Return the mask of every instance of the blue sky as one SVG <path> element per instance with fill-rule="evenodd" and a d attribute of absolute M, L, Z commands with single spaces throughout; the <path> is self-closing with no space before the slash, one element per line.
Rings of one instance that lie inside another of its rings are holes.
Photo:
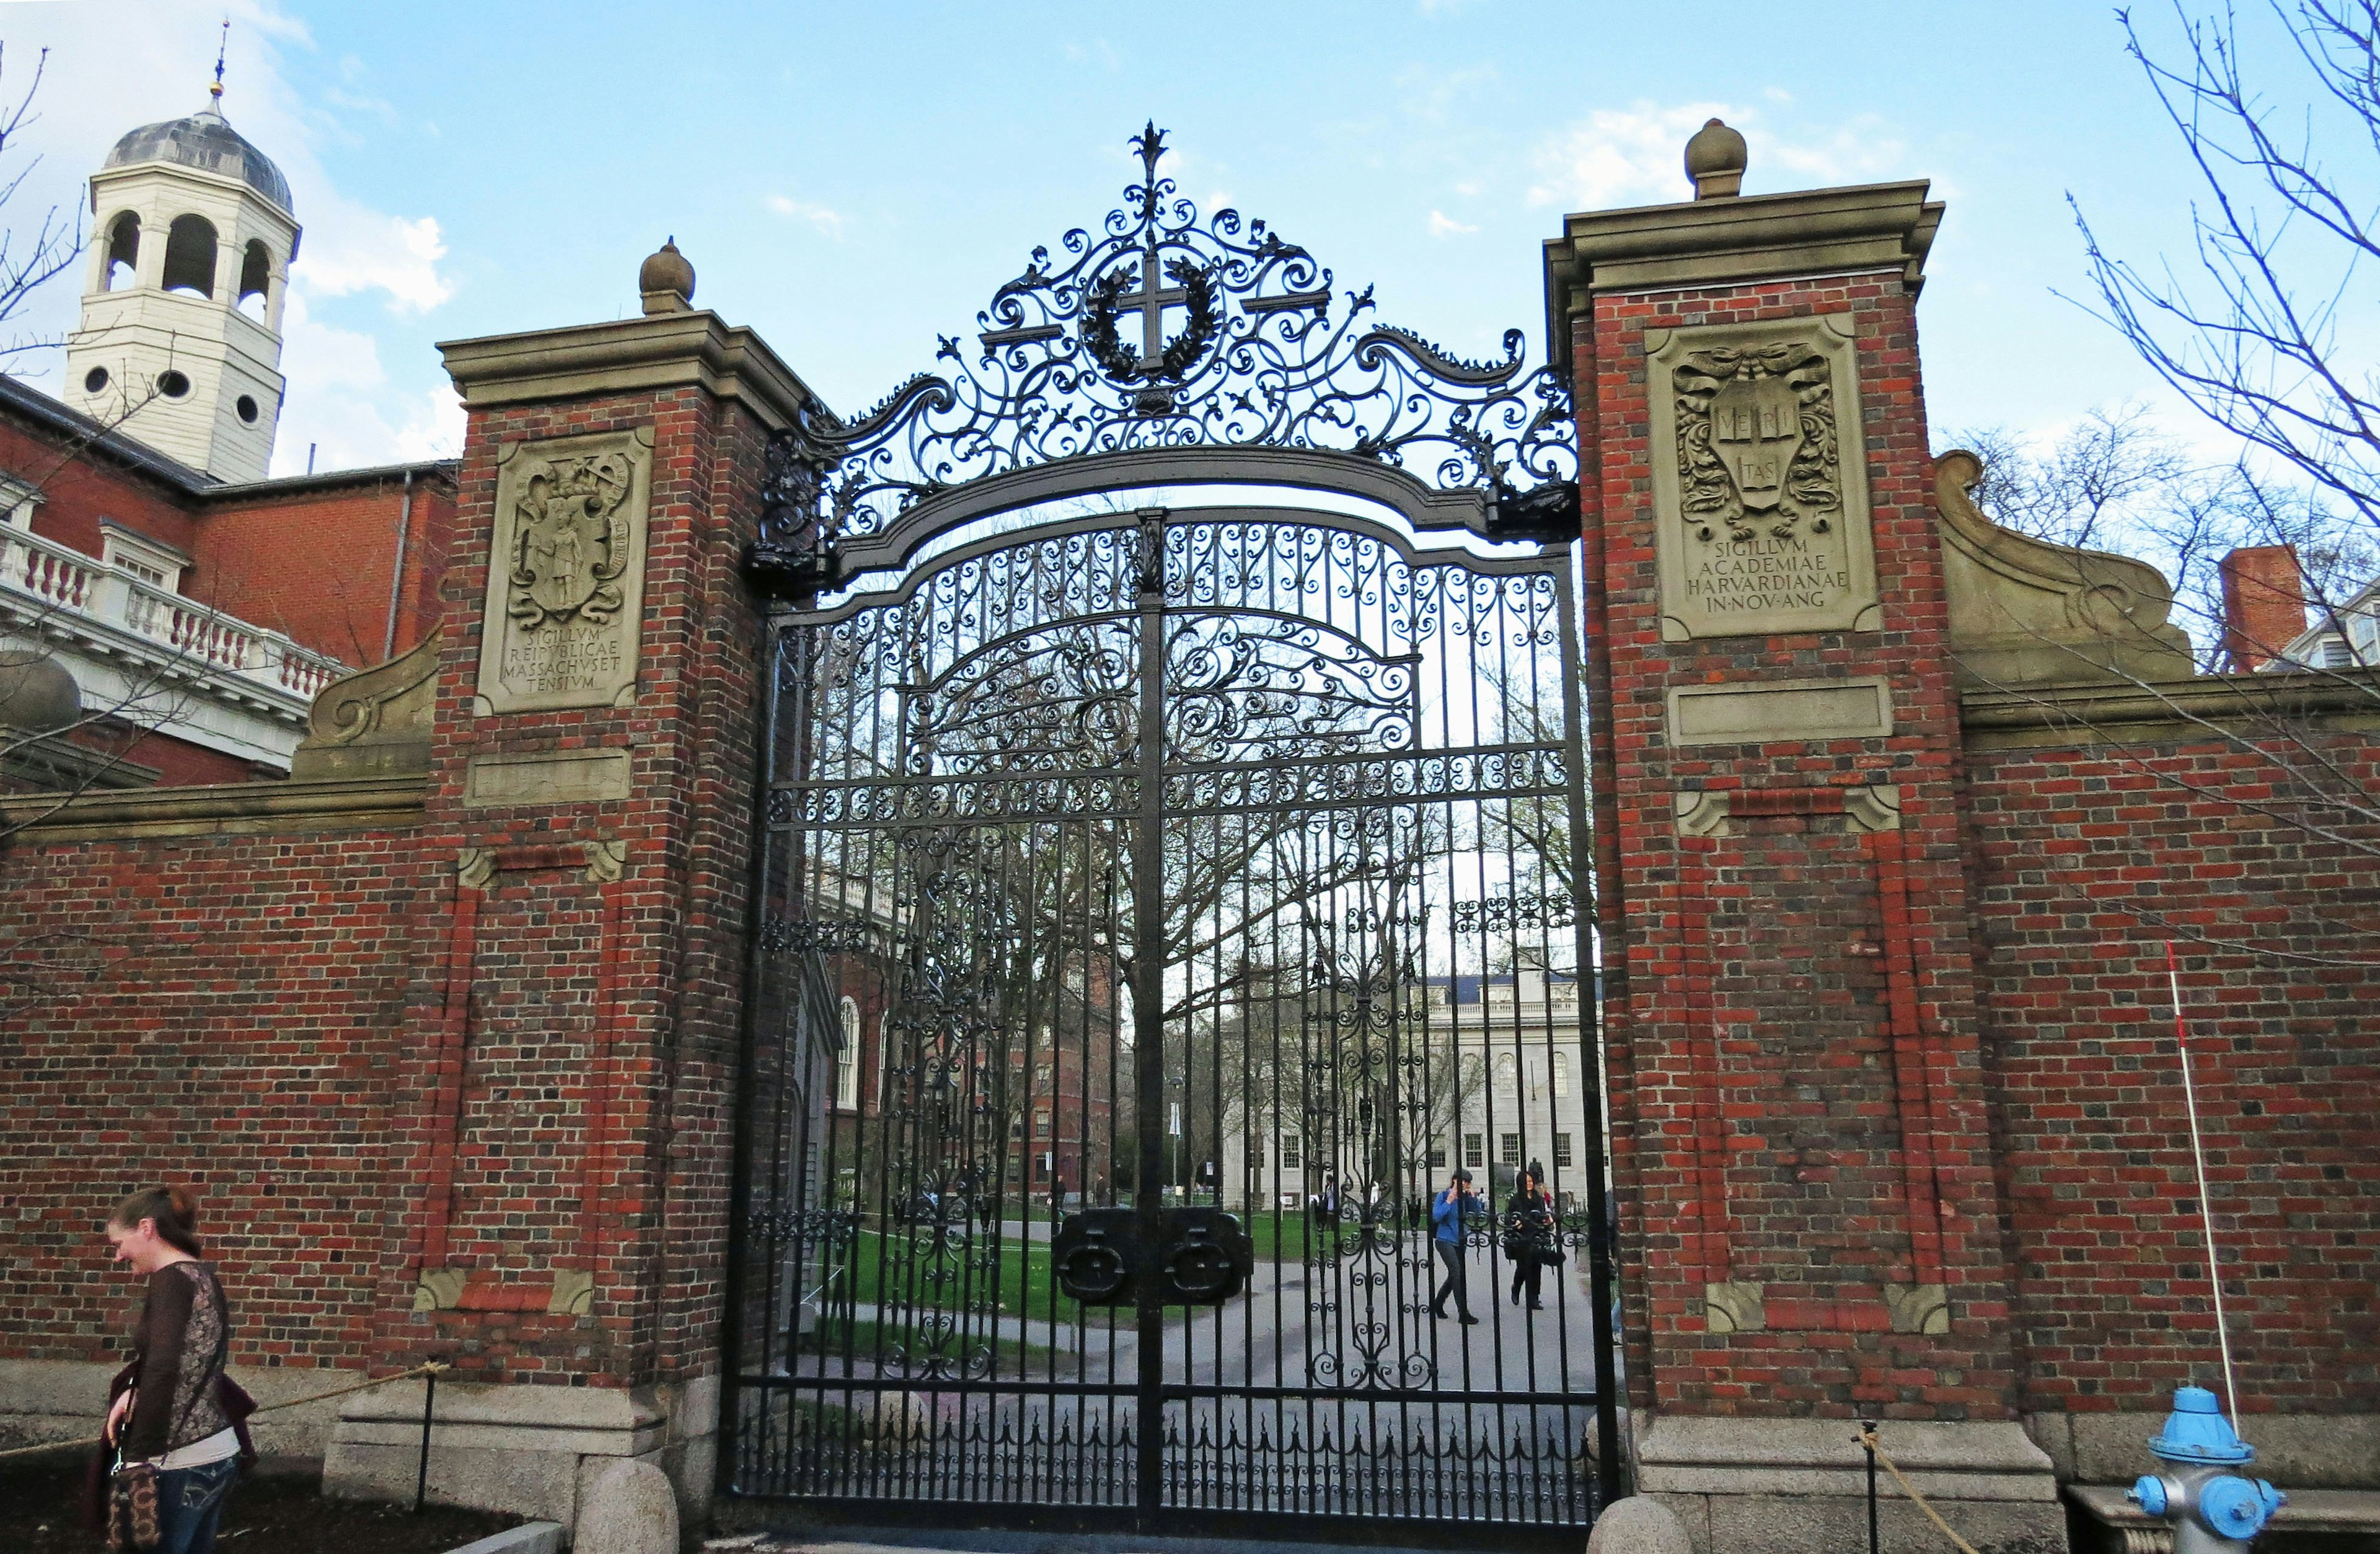
<path fill-rule="evenodd" d="M 2070 191 L 2116 249 L 2145 261 L 2186 252 L 2191 176 L 2106 6 L 2086 3 L 1616 5 L 1495 0 L 1381 0 L 1378 4 L 1043 5 L 336 5 L 237 0 L 225 112 L 289 174 L 306 237 L 297 273 L 276 472 L 300 470 L 312 443 L 324 467 L 455 452 L 461 428 L 432 342 L 607 319 L 635 310 L 638 261 L 670 234 L 699 270 L 698 303 L 755 328 L 838 409 L 857 410 L 930 360 L 937 333 L 958 334 L 1035 246 L 1102 216 L 1137 170 L 1125 140 L 1150 115 L 1172 132 L 1171 171 L 1204 210 L 1230 203 L 1311 249 L 1344 288 L 1377 285 L 1379 314 L 1468 356 L 1488 355 L 1512 325 L 1543 351 L 1539 245 L 1567 211 L 1683 199 L 1682 140 L 1713 113 L 1746 131 L 1750 192 L 1924 176 L 1949 204 L 1919 317 L 1936 426 L 1998 422 L 2049 434 L 2093 407 L 2155 395 L 2122 342 L 2067 300 L 2086 287 Z M 24 143 L 44 160 L 4 215 L 13 227 L 81 199 L 80 183 L 123 130 L 201 105 L 223 9 L 199 5 L 19 3 L 0 5 L 7 80 L 52 49 L 40 120 Z M 78 280 L 62 280 L 36 305 L 33 328 L 70 327 Z M 2152 33 L 2177 36 L 2169 11 L 2141 5 Z"/>

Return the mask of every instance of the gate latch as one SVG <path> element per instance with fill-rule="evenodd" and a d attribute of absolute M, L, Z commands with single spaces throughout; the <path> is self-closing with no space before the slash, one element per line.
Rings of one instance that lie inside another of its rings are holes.
<path fill-rule="evenodd" d="M 1254 1244 L 1237 1219 L 1215 1207 L 1184 1207 L 1161 1210 L 1154 1245 L 1141 1236 L 1137 1210 L 1123 1207 L 1087 1208 L 1065 1218 L 1052 1243 L 1053 1269 L 1062 1291 L 1084 1305 L 1138 1305 L 1140 1291 L 1153 1284 L 1160 1305 L 1221 1305 L 1244 1289 L 1254 1269 Z"/>

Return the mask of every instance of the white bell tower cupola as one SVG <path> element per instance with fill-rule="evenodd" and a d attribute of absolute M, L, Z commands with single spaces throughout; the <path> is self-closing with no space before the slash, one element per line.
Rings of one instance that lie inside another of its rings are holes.
<path fill-rule="evenodd" d="M 73 408 L 228 483 L 265 479 L 285 390 L 279 365 L 288 270 L 300 238 L 286 180 L 272 161 L 231 127 L 221 111 L 219 78 L 207 106 L 190 116 L 138 127 L 118 140 L 91 181 L 93 236 L 79 325 L 68 339 L 64 398 Z"/>

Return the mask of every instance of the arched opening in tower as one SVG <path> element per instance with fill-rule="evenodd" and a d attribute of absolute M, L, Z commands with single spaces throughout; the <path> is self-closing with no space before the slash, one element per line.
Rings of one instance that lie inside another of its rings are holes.
<path fill-rule="evenodd" d="M 103 289 L 110 292 L 128 288 L 136 284 L 141 224 L 137 213 L 127 212 L 120 214 L 109 227 L 106 244 L 106 260 Z"/>
<path fill-rule="evenodd" d="M 268 294 L 270 280 L 270 253 L 262 240 L 252 240 L 247 245 L 244 254 L 237 305 L 240 311 L 260 322 L 268 320 Z"/>
<path fill-rule="evenodd" d="M 211 223 L 201 216 L 186 215 L 176 218 L 169 227 L 163 279 L 164 290 L 209 298 L 212 297 L 217 245 L 216 231 Z"/>

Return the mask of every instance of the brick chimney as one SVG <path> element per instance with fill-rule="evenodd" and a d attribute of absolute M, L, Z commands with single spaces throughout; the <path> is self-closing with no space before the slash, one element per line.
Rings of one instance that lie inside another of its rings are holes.
<path fill-rule="evenodd" d="M 2301 571 L 2293 546 L 2273 545 L 2233 549 L 2221 561 L 2224 661 L 2233 672 L 2253 671 L 2278 657 L 2284 649 L 2305 630 L 2306 615 Z"/>

